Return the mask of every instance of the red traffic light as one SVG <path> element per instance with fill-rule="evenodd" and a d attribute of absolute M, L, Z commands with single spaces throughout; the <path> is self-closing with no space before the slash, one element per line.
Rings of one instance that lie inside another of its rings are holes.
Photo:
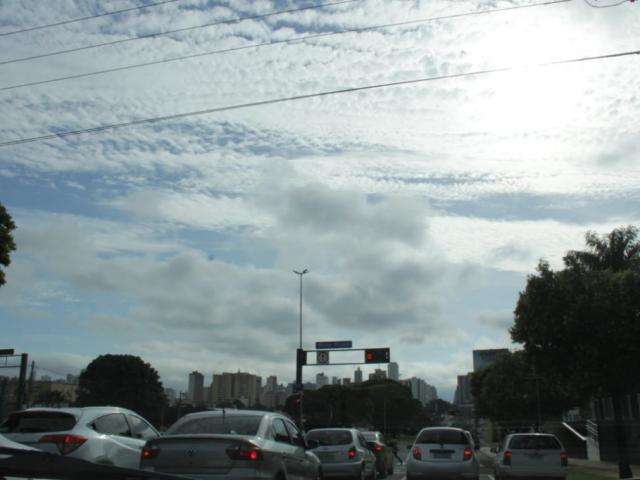
<path fill-rule="evenodd" d="M 390 348 L 378 348 L 374 349 L 365 349 L 365 363 L 388 363 L 390 360 Z"/>

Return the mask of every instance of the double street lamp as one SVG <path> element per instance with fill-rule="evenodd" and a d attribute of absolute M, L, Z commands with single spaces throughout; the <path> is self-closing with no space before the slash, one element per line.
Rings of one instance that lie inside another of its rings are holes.
<path fill-rule="evenodd" d="M 302 349 L 302 279 L 305 274 L 309 273 L 309 270 L 305 268 L 305 269 L 301 271 L 293 270 L 293 274 L 294 273 L 299 276 L 299 333 L 299 349 Z"/>

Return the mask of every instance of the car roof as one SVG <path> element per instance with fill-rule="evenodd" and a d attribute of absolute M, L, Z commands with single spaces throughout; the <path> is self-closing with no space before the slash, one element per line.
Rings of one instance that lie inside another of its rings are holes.
<path fill-rule="evenodd" d="M 354 432 L 354 430 L 357 434 L 358 432 L 356 429 L 345 427 L 329 427 L 325 428 L 317 428 L 309 430 L 308 433 L 312 432 L 321 431 L 343 431 Z"/>
<path fill-rule="evenodd" d="M 91 416 L 110 413 L 125 413 L 139 415 L 125 408 L 112 406 L 90 406 L 88 407 L 60 408 L 42 407 L 34 407 L 17 412 L 15 413 L 34 412 L 57 412 L 70 414 L 78 418 L 86 415 Z"/>
<path fill-rule="evenodd" d="M 547 433 L 531 432 L 533 433 L 517 433 L 509 434 L 508 436 L 509 438 L 519 436 L 529 436 L 550 437 L 557 437 L 553 434 Z"/>
<path fill-rule="evenodd" d="M 212 416 L 220 416 L 224 415 L 228 417 L 231 416 L 265 416 L 290 419 L 285 415 L 274 412 L 251 410 L 223 409 L 218 408 L 213 410 L 206 410 L 187 414 L 182 417 L 183 418 L 187 417 L 192 418 Z"/>
<path fill-rule="evenodd" d="M 426 431 L 437 430 L 454 431 L 466 433 L 467 431 L 463 429 L 456 427 L 425 427 L 427 428 L 423 428 L 420 432 Z"/>

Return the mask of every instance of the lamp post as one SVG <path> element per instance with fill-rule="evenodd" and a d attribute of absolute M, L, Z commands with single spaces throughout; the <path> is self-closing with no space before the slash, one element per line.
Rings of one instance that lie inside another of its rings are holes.
<path fill-rule="evenodd" d="M 302 279 L 305 274 L 309 273 L 309 270 L 305 268 L 304 270 L 300 271 L 293 270 L 293 274 L 294 273 L 299 276 L 299 349 L 302 349 Z"/>
<path fill-rule="evenodd" d="M 304 423 L 302 411 L 302 397 L 303 393 L 302 376 L 302 367 L 303 363 L 302 360 L 304 353 L 302 345 L 302 279 L 305 274 L 309 273 L 309 269 L 305 269 L 301 271 L 293 270 L 293 273 L 299 276 L 299 347 L 296 353 L 296 389 L 299 396 L 298 400 L 299 404 L 299 421 L 302 428 Z"/>

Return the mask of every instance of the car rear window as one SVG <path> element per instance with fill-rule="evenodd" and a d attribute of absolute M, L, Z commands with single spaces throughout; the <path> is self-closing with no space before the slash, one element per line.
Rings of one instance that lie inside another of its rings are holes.
<path fill-rule="evenodd" d="M 318 441 L 320 445 L 326 446 L 339 445 L 347 445 L 353 443 L 352 435 L 349 431 L 331 430 L 324 430 L 322 431 L 312 431 L 307 434 L 307 439 Z"/>
<path fill-rule="evenodd" d="M 77 422 L 75 416 L 69 413 L 41 411 L 43 412 L 21 412 L 12 414 L 0 427 L 0 433 L 37 433 L 67 431 L 73 429 Z"/>
<path fill-rule="evenodd" d="M 557 439 L 551 436 L 532 436 L 522 435 L 520 436 L 516 436 L 512 438 L 509 444 L 509 449 L 518 450 L 559 450 L 561 447 Z"/>
<path fill-rule="evenodd" d="M 377 436 L 376 432 L 361 432 L 364 438 L 369 442 L 374 442 L 377 440 Z"/>
<path fill-rule="evenodd" d="M 421 432 L 416 442 L 418 444 L 445 444 L 464 445 L 468 445 L 468 439 L 463 432 L 454 430 L 428 430 Z"/>
<path fill-rule="evenodd" d="M 262 416 L 250 415 L 235 415 L 229 416 L 217 415 L 188 419 L 175 424 L 167 430 L 166 435 L 197 434 L 226 434 L 249 435 L 256 435 L 259 428 Z"/>

